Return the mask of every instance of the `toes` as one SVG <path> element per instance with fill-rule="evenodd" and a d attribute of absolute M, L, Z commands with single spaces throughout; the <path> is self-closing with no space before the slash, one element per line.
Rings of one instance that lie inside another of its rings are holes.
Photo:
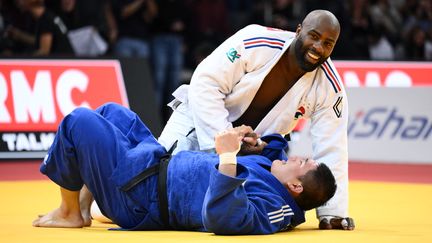
<path fill-rule="evenodd" d="M 40 217 L 39 217 L 32 222 L 32 226 L 37 227 L 39 227 Z"/>

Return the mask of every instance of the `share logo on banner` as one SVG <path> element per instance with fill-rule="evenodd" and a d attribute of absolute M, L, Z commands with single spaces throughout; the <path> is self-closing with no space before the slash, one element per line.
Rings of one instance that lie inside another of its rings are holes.
<path fill-rule="evenodd" d="M 93 109 L 107 102 L 114 102 L 129 107 L 120 64 L 117 60 L 1 60 L 0 66 L 0 159 L 21 158 L 43 158 L 53 139 L 59 123 L 63 117 L 79 106 Z"/>

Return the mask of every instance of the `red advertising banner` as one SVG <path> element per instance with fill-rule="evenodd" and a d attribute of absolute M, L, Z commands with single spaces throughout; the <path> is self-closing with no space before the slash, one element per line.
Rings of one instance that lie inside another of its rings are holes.
<path fill-rule="evenodd" d="M 74 109 L 78 107 L 87 107 L 93 109 L 107 102 L 114 102 L 129 107 L 126 91 L 119 61 L 115 60 L 0 60 L 0 159 L 10 159 L 43 158 L 52 142 L 58 125 L 63 118 Z"/>
<path fill-rule="evenodd" d="M 9 60 L 0 62 L 0 131 L 56 131 L 58 124 L 64 116 L 77 107 L 88 107 L 93 109 L 108 101 L 114 102 L 128 106 L 128 102 L 119 62 L 115 60 Z"/>
<path fill-rule="evenodd" d="M 389 62 L 367 61 L 333 61 L 346 87 L 401 87 L 424 86 L 432 86 L 432 62 Z"/>

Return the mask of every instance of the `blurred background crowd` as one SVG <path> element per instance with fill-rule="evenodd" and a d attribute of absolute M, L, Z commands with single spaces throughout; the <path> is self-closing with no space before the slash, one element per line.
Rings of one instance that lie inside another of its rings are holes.
<path fill-rule="evenodd" d="M 188 80 L 191 70 L 220 43 L 239 29 L 249 24 L 259 24 L 287 30 L 294 31 L 306 14 L 315 9 L 327 9 L 337 16 L 341 24 L 341 35 L 332 55 L 332 59 L 354 60 L 406 60 L 425 61 L 432 60 L 432 0 L 244 0 L 9 0 L 0 0 L 0 54 L 2 58 L 35 56 L 62 57 L 94 57 L 99 58 L 110 57 L 147 58 L 152 67 L 155 87 L 159 104 L 164 104 L 175 87 Z"/>

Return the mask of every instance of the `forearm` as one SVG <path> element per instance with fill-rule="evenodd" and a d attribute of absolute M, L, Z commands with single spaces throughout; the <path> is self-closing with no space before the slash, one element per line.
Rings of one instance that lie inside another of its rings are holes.
<path fill-rule="evenodd" d="M 38 49 L 34 54 L 36 56 L 44 56 L 49 55 L 51 51 L 53 35 L 50 33 L 46 33 L 40 36 L 40 43 Z"/>
<path fill-rule="evenodd" d="M 12 39 L 14 39 L 16 41 L 23 43 L 27 45 L 34 45 L 36 41 L 34 35 L 30 34 L 16 28 L 14 28 L 13 35 L 12 34 Z"/>
<path fill-rule="evenodd" d="M 108 32 L 109 37 L 108 37 L 111 44 L 113 44 L 117 38 L 118 34 L 118 29 L 117 24 L 115 18 L 113 14 L 112 7 L 111 3 L 106 3 L 104 7 L 104 13 L 106 18 L 107 24 L 109 27 L 109 34 Z"/>
<path fill-rule="evenodd" d="M 152 22 L 153 19 L 157 16 L 158 12 L 158 8 L 154 0 L 147 0 L 147 8 L 143 15 L 145 21 L 148 23 Z"/>
<path fill-rule="evenodd" d="M 121 11 L 121 17 L 124 18 L 130 17 L 132 15 L 136 12 L 137 12 L 144 2 L 146 0 L 137 0 L 129 4 L 124 6 Z"/>

